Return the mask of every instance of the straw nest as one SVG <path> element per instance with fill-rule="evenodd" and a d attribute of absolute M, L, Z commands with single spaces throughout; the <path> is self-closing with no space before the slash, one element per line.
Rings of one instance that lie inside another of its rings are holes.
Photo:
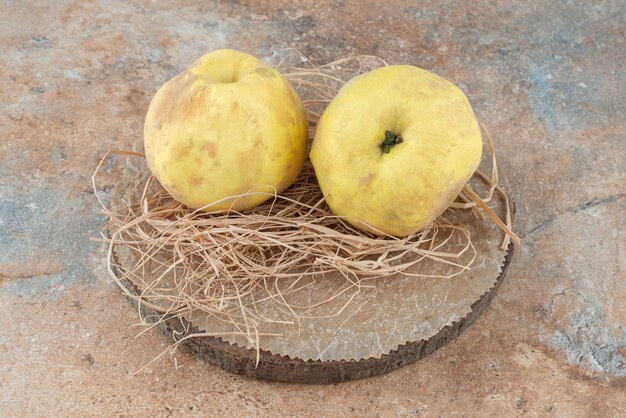
<path fill-rule="evenodd" d="M 286 308 L 297 318 L 329 300 L 315 300 L 308 306 L 294 306 L 287 301 L 287 295 L 313 283 L 311 279 L 328 273 L 339 274 L 346 282 L 335 295 L 347 292 L 357 293 L 375 278 L 397 274 L 414 275 L 416 279 L 430 275 L 426 272 L 415 273 L 415 266 L 429 259 L 449 266 L 442 278 L 461 274 L 471 267 L 475 252 L 468 229 L 448 222 L 445 214 L 423 230 L 407 237 L 376 236 L 356 229 L 333 214 L 325 203 L 312 167 L 308 159 L 298 180 L 281 194 L 272 194 L 266 202 L 249 212 L 209 213 L 191 210 L 174 200 L 145 168 L 127 182 L 127 191 L 106 205 L 101 198 L 97 184 L 98 172 L 108 155 L 118 154 L 141 160 L 144 154 L 131 151 L 109 151 L 100 162 L 92 178 L 94 190 L 108 220 L 98 240 L 108 245 L 107 265 L 111 277 L 128 297 L 160 313 L 160 317 L 149 320 L 152 324 L 173 317 L 190 318 L 198 313 L 215 316 L 234 325 L 236 332 L 245 335 L 258 349 L 259 325 L 276 319 L 262 316 L 255 307 L 258 302 L 270 299 Z M 342 59 L 322 66 L 313 66 L 296 51 L 291 52 L 276 65 L 301 95 L 311 123 L 311 138 L 316 123 L 323 110 L 347 79 L 387 63 L 378 57 L 360 56 Z M 512 231 L 508 197 L 498 185 L 498 170 L 492 139 L 483 127 L 491 157 L 491 172 L 488 176 L 479 171 L 474 175 L 485 184 L 486 195 L 480 198 L 468 183 L 448 211 L 471 210 L 482 220 L 496 222 L 503 231 L 502 247 L 506 248 L 510 239 L 519 240 Z M 506 204 L 506 219 L 499 219 L 487 204 L 495 193 L 502 194 Z M 178 339 L 214 335 L 208 330 L 200 334 L 190 334 Z M 126 252 L 127 262 L 121 263 L 116 255 Z M 331 314 L 336 315 L 349 307 L 349 302 Z M 128 289 L 128 282 L 140 291 L 138 295 Z M 446 245 L 452 240 L 458 244 Z"/>

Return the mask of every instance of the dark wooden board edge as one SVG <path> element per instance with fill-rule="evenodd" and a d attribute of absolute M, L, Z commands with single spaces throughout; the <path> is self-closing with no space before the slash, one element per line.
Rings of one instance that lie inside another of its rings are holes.
<path fill-rule="evenodd" d="M 179 346 L 209 363 L 217 365 L 230 372 L 258 379 L 285 382 L 315 384 L 328 384 L 349 381 L 384 374 L 417 361 L 453 340 L 474 322 L 487 308 L 507 273 L 514 251 L 514 244 L 510 243 L 500 272 L 493 287 L 472 304 L 470 313 L 465 317 L 441 329 L 438 333 L 427 340 L 408 342 L 380 357 L 348 361 L 344 360 L 338 361 L 305 360 L 272 354 L 268 351 L 261 350 L 257 366 L 257 351 L 226 342 L 217 337 L 199 337 L 189 338 L 181 342 Z M 167 336 L 176 341 L 190 333 L 202 333 L 199 329 L 181 318 L 169 318 L 156 325 Z M 142 305 L 139 309 L 144 318 L 156 318 L 160 316 L 152 309 Z M 138 295 L 138 290 L 131 283 L 124 281 L 129 291 Z M 138 309 L 137 302 L 129 298 L 132 304 Z"/>

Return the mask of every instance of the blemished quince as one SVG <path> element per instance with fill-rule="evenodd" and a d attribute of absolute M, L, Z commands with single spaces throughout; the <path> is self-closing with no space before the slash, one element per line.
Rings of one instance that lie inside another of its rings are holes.
<path fill-rule="evenodd" d="M 379 235 L 406 236 L 423 229 L 447 209 L 476 170 L 482 156 L 482 139 L 480 127 L 471 106 L 463 92 L 452 83 L 428 71 L 409 65 L 398 65 L 379 68 L 354 78 L 344 85 L 324 112 L 318 124 L 310 156 L 322 191 L 327 203 L 333 212 L 358 228 Z"/>
<path fill-rule="evenodd" d="M 162 86 L 151 101 L 144 125 L 144 145 L 146 158 L 150 169 L 166 190 L 176 199 L 190 208 L 214 212 L 231 210 L 242 211 L 252 209 L 266 200 L 275 192 L 279 193 L 292 184 L 301 171 L 305 159 L 307 146 L 308 122 L 301 100 L 287 80 L 276 70 L 250 55 L 234 50 L 217 50 L 201 57 L 195 63 Z"/>

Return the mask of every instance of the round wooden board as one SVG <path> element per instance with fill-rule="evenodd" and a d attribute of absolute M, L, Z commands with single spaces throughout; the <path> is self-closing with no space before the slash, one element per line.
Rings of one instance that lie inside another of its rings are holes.
<path fill-rule="evenodd" d="M 412 363 L 431 353 L 457 337 L 485 311 L 507 273 L 514 251 L 514 246 L 511 242 L 505 255 L 501 269 L 494 286 L 473 303 L 469 314 L 448 326 L 444 327 L 429 339 L 410 342 L 400 346 L 379 358 L 372 357 L 368 359 L 331 361 L 307 360 L 276 355 L 264 350 L 260 351 L 259 361 L 257 366 L 257 351 L 226 342 L 216 337 L 204 337 L 190 338 L 181 342 L 180 346 L 209 363 L 218 365 L 227 371 L 259 379 L 286 382 L 316 384 L 325 384 L 343 382 L 383 374 Z M 201 331 L 181 318 L 164 320 L 158 324 L 159 329 L 166 335 L 176 341 L 176 336 L 184 336 L 187 329 L 193 333 Z M 141 313 L 144 318 L 155 318 L 159 315 L 150 308 L 141 305 Z M 124 282 L 130 292 L 138 296 L 139 292 L 130 282 Z M 129 299 L 136 308 L 136 302 Z"/>

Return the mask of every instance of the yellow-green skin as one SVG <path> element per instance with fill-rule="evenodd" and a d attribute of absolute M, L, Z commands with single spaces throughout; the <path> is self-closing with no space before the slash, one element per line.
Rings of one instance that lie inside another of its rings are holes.
<path fill-rule="evenodd" d="M 460 89 L 450 82 L 425 70 L 413 66 L 402 65 L 383 67 L 354 78 L 343 87 L 324 112 L 319 122 L 310 155 L 320 186 L 328 204 L 333 212 L 359 228 L 380 235 L 406 236 L 416 232 L 428 225 L 449 206 L 475 171 L 482 156 L 482 139 L 478 122 L 467 99 Z M 388 153 L 383 152 L 382 145 L 387 131 L 400 135 L 403 141 L 391 147 Z"/>
<path fill-rule="evenodd" d="M 279 72 L 252 56 L 233 50 L 217 50 L 202 57 L 186 70 L 163 85 L 152 99 L 145 121 L 144 134 L 145 154 L 151 171 L 174 198 L 191 208 L 214 212 L 231 210 L 244 211 L 253 208 L 268 199 L 273 192 L 280 192 L 292 184 L 301 171 L 306 156 L 308 123 L 301 100 L 285 78 Z M 238 199 L 232 196 L 249 194 Z"/>

